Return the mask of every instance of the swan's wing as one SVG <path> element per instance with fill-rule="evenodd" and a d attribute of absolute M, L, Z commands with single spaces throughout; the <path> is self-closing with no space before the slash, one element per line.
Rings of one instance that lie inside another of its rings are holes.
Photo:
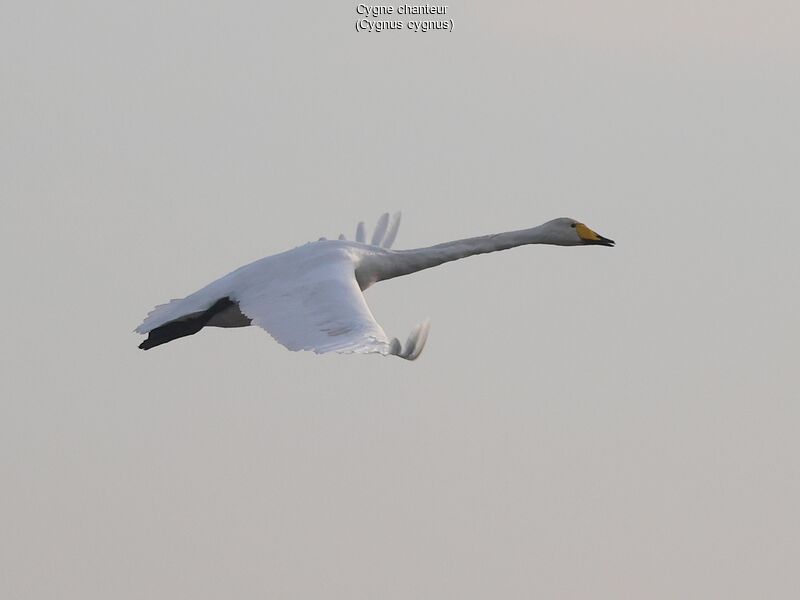
<path fill-rule="evenodd" d="M 379 218 L 369 245 L 386 248 L 390 248 L 394 242 L 398 231 L 401 219 L 401 213 L 397 212 L 390 216 L 389 213 L 382 214 Z M 363 220 L 357 224 L 355 240 L 360 243 L 366 243 L 366 233 Z M 340 234 L 338 240 L 346 240 L 344 234 Z"/>
<path fill-rule="evenodd" d="M 417 332 L 414 343 L 402 349 L 398 340 L 388 337 L 372 315 L 356 280 L 351 261 L 341 261 L 320 266 L 307 272 L 260 285 L 249 286 L 237 294 L 239 309 L 257 325 L 264 329 L 281 344 L 292 350 L 309 350 L 319 353 L 333 352 L 354 353 L 379 353 L 385 355 L 397 355 L 412 360 L 418 356 L 424 344 L 424 336 Z"/>

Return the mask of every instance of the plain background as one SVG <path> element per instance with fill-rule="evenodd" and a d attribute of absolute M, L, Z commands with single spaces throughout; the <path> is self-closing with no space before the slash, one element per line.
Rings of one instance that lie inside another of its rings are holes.
<path fill-rule="evenodd" d="M 4 4 L 0 24 L 0 267 L 3 279 L 0 402 L 0 596 L 10 599 L 305 598 L 796 598 L 800 592 L 800 413 L 797 390 L 800 89 L 800 8 L 789 1 L 450 2 L 455 33 L 355 33 L 356 2 L 13 2 Z M 570 215 L 618 242 L 616 249 L 531 247 L 467 260 L 375 286 L 366 296 L 388 333 L 403 337 L 426 316 L 434 324 L 427 349 L 415 364 L 395 359 L 288 352 L 258 329 L 208 331 L 143 354 L 132 330 L 154 305 L 188 293 L 245 262 L 324 236 L 332 237 L 394 209 L 405 215 L 396 247 L 407 248 L 532 225 Z"/>

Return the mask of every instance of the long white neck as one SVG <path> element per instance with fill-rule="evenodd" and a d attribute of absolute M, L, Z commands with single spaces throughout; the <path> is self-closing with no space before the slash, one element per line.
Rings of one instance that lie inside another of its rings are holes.
<path fill-rule="evenodd" d="M 375 282 L 409 274 L 470 256 L 504 250 L 528 244 L 548 243 L 542 225 L 533 228 L 464 239 L 444 243 L 424 248 L 390 252 L 373 255 L 364 260 L 358 270 L 357 276 L 363 288 Z"/>

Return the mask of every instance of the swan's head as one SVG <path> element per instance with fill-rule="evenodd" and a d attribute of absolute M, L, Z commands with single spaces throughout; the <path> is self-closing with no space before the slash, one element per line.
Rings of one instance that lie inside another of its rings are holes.
<path fill-rule="evenodd" d="M 615 242 L 598 234 L 584 224 L 571 218 L 563 217 L 552 220 L 541 226 L 549 244 L 567 246 L 590 245 L 614 246 Z"/>

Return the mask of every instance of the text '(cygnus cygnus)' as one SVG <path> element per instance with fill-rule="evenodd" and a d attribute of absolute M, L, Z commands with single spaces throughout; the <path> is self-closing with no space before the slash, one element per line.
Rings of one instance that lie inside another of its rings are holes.
<path fill-rule="evenodd" d="M 196 333 L 206 326 L 227 327 L 260 326 L 290 350 L 311 350 L 315 352 L 376 353 L 414 360 L 419 356 L 428 337 L 428 321 L 416 326 L 404 346 L 395 338 L 388 337 L 371 313 L 362 292 L 376 282 L 405 275 L 469 256 L 503 250 L 529 244 L 547 244 L 563 246 L 599 245 L 614 246 L 613 241 L 599 235 L 583 224 L 570 218 L 558 218 L 533 228 L 459 240 L 424 248 L 399 251 L 391 250 L 400 222 L 399 212 L 390 219 L 388 213 L 380 217 L 370 242 L 366 243 L 363 223 L 358 224 L 355 241 L 321 239 L 282 253 L 264 258 L 239 268 L 188 296 L 156 307 L 135 331 L 149 336 L 139 347 L 145 350 Z"/>

